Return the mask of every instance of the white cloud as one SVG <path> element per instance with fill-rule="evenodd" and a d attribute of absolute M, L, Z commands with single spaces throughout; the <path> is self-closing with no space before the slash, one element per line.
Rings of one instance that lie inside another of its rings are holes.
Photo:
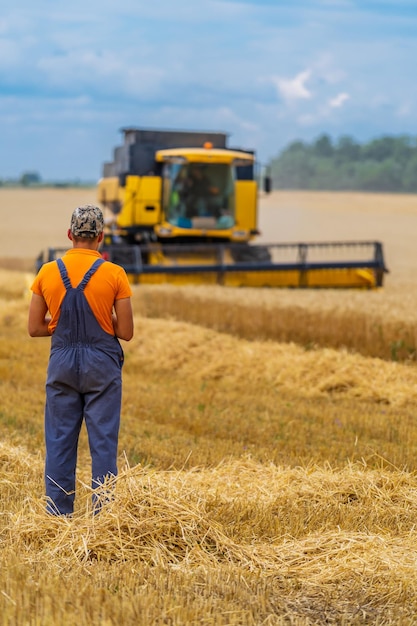
<path fill-rule="evenodd" d="M 332 108 L 339 108 L 343 106 L 343 104 L 351 97 L 345 92 L 341 92 L 343 93 L 340 93 L 329 101 L 329 106 Z"/>
<path fill-rule="evenodd" d="M 20 52 L 19 47 L 16 43 L 10 40 L 4 39 L 0 39 L 0 69 L 7 69 L 18 64 L 21 60 L 21 56 Z"/>
<path fill-rule="evenodd" d="M 310 114 L 305 114 L 298 116 L 297 121 L 300 127 L 311 126 L 315 125 L 317 122 L 318 117 L 316 115 Z"/>
<path fill-rule="evenodd" d="M 337 65 L 333 54 L 326 52 L 320 52 L 317 59 L 310 65 L 314 71 L 314 74 L 318 76 L 326 83 L 331 85 L 339 83 L 345 79 L 345 72 Z"/>
<path fill-rule="evenodd" d="M 47 79 L 49 85 L 62 86 L 77 85 L 77 92 L 91 91 L 93 87 L 102 94 L 117 91 L 122 95 L 133 96 L 147 96 L 160 93 L 161 89 L 161 84 L 164 78 L 164 70 L 156 66 L 131 63 L 129 58 L 115 55 L 112 51 L 101 53 L 91 51 L 77 50 L 63 55 L 51 56 L 43 58 L 38 61 L 38 68 Z"/>
<path fill-rule="evenodd" d="M 412 114 L 412 107 L 410 102 L 404 102 L 397 108 L 396 112 L 396 116 L 399 118 L 403 118 L 408 117 Z"/>
<path fill-rule="evenodd" d="M 306 86 L 306 82 L 311 78 L 311 71 L 308 69 L 301 72 L 291 79 L 287 79 L 278 77 L 273 78 L 279 93 L 287 101 L 296 100 L 310 99 L 313 95 Z"/>

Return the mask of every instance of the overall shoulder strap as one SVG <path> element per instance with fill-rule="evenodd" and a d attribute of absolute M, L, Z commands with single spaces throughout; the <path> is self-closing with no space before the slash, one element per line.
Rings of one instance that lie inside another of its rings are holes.
<path fill-rule="evenodd" d="M 62 280 L 67 291 L 68 290 L 72 288 L 72 287 L 71 283 L 69 279 L 67 271 L 64 263 L 61 258 L 60 258 L 56 261 L 58 266 Z"/>
<path fill-rule="evenodd" d="M 77 288 L 83 292 L 90 279 L 100 266 L 105 262 L 103 258 L 98 258 L 92 265 L 88 271 L 87 271 L 82 280 L 79 284 Z"/>

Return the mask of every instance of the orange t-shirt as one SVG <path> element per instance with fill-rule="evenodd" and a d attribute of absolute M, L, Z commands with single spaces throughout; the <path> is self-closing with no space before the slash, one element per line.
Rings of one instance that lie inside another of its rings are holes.
<path fill-rule="evenodd" d="M 87 300 L 98 322 L 107 333 L 114 335 L 112 320 L 113 305 L 116 300 L 131 297 L 132 291 L 125 271 L 122 267 L 110 262 L 105 262 L 98 269 L 91 278 L 84 291 Z M 39 271 L 31 287 L 33 293 L 42 296 L 47 304 L 51 319 L 48 330 L 53 334 L 59 318 L 61 304 L 66 292 L 56 261 L 52 261 L 44 264 Z M 85 274 L 97 258 L 102 257 L 98 251 L 77 248 L 67 251 L 62 259 L 66 267 L 69 278 L 73 287 L 78 286 Z"/>

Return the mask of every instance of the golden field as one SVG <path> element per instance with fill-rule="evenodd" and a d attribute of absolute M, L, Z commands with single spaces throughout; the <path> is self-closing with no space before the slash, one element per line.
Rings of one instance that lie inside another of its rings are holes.
<path fill-rule="evenodd" d="M 204 288 L 134 287 L 135 338 L 124 346 L 126 354 L 119 473 L 114 501 L 95 519 L 90 510 L 88 445 L 84 431 L 80 445 L 76 513 L 73 519 L 50 519 L 43 511 L 43 401 L 49 340 L 28 338 L 26 324 L 32 261 L 44 246 L 63 245 L 70 213 L 76 204 L 94 201 L 94 190 L 0 190 L 1 231 L 0 296 L 0 522 L 0 616 L 3 624 L 114 624 L 229 625 L 414 624 L 417 611 L 417 427 L 416 416 L 417 382 L 415 320 L 417 290 L 415 286 L 417 197 L 277 192 L 261 199 L 260 223 L 263 241 L 381 239 L 390 273 L 383 290 L 372 292 L 301 291 Z"/>

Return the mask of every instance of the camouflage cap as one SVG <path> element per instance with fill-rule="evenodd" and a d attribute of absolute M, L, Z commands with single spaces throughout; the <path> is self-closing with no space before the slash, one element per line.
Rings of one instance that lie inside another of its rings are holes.
<path fill-rule="evenodd" d="M 100 208 L 94 205 L 85 205 L 79 207 L 74 210 L 71 219 L 70 230 L 74 236 L 88 238 L 95 238 L 103 231 L 104 225 L 104 219 L 103 214 Z"/>

